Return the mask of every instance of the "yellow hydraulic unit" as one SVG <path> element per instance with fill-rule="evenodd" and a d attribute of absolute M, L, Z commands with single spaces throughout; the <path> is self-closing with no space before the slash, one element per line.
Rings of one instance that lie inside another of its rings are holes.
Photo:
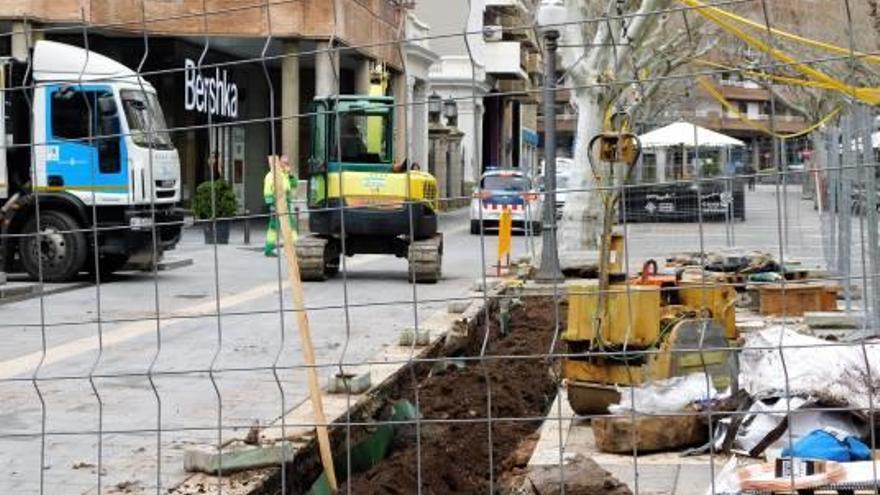
<path fill-rule="evenodd" d="M 732 358 L 727 350 L 728 340 L 736 337 L 734 303 L 736 295 L 733 289 L 703 282 L 682 281 L 677 276 L 658 276 L 655 262 L 646 263 L 639 278 L 628 281 L 622 271 L 622 239 L 612 233 L 616 207 L 624 184 L 639 156 L 639 139 L 626 131 L 628 124 L 626 116 L 615 115 L 608 119 L 608 129 L 591 140 L 590 164 L 596 183 L 600 185 L 604 212 L 600 247 L 598 280 L 570 286 L 568 290 L 568 326 L 561 338 L 568 344 L 568 356 L 562 363 L 563 376 L 567 379 L 569 401 L 576 412 L 582 415 L 607 413 L 607 406 L 619 401 L 618 386 L 631 386 L 697 371 L 709 372 L 717 389 L 728 387 L 732 373 Z M 593 162 L 594 153 L 601 163 Z"/>

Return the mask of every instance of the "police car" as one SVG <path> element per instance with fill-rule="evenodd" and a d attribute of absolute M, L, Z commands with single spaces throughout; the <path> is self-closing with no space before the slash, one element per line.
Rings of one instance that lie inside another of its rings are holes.
<path fill-rule="evenodd" d="M 509 170 L 493 170 L 483 174 L 473 194 L 470 209 L 470 234 L 479 234 L 482 230 L 497 229 L 501 213 L 505 208 L 510 210 L 513 228 L 523 231 L 537 233 L 541 231 L 541 199 L 530 178 L 522 172 Z"/>

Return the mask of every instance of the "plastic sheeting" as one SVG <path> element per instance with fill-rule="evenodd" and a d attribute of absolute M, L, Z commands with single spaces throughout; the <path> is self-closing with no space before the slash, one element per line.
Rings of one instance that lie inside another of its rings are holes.
<path fill-rule="evenodd" d="M 740 386 L 755 399 L 774 397 L 810 397 L 824 402 L 851 406 L 865 411 L 880 404 L 877 394 L 880 389 L 880 345 L 875 341 L 860 343 L 835 343 L 803 335 L 782 327 L 772 327 L 762 331 L 748 334 L 740 356 Z"/>

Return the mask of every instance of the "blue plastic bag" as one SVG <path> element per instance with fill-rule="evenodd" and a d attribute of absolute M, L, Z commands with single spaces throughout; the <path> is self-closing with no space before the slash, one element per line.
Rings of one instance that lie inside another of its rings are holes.
<path fill-rule="evenodd" d="M 787 448 L 782 451 L 782 457 L 791 457 L 828 460 L 842 462 L 871 460 L 871 450 L 855 436 L 848 435 L 844 432 L 831 428 L 827 428 L 813 431 L 795 443 L 791 449 Z"/>

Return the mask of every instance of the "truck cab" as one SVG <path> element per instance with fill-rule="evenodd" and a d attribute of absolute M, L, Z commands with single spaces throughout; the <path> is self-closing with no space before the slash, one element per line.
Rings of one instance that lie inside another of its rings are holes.
<path fill-rule="evenodd" d="M 135 72 L 107 57 L 73 46 L 42 40 L 35 45 L 29 67 L 10 59 L 0 64 L 0 92 L 3 96 L 2 134 L 6 137 L 7 153 L 0 153 L 0 198 L 14 215 L 5 219 L 3 259 L 6 270 L 20 268 L 34 277 L 49 281 L 66 281 L 85 269 L 106 274 L 121 268 L 132 259 L 155 260 L 179 241 L 183 218 L 176 206 L 180 200 L 180 158 L 172 143 L 155 88 Z"/>

